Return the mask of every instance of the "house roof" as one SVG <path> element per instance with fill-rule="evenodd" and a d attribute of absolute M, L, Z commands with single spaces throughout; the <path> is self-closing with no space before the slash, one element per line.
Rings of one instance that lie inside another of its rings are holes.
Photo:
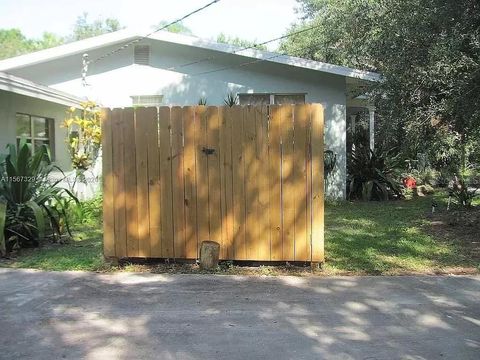
<path fill-rule="evenodd" d="M 81 102 L 85 100 L 70 94 L 46 86 L 40 85 L 28 80 L 8 74 L 0 72 L 0 90 L 2 90 L 18 94 L 36 98 L 67 106 L 80 107 Z"/>
<path fill-rule="evenodd" d="M 276 63 L 328 73 L 341 76 L 369 81 L 376 81 L 380 80 L 380 75 L 376 73 L 315 61 L 254 49 L 250 49 L 239 51 L 241 48 L 232 45 L 219 43 L 213 41 L 201 39 L 196 37 L 173 33 L 166 31 L 160 31 L 147 37 L 153 40 L 211 50 L 226 53 L 239 52 L 235 55 Z M 84 53 L 96 49 L 117 44 L 120 45 L 130 41 L 142 38 L 150 30 L 141 31 L 129 29 L 122 30 L 63 45 L 40 51 L 7 59 L 0 61 L 0 71 L 7 71 L 45 62 L 75 54 Z"/>

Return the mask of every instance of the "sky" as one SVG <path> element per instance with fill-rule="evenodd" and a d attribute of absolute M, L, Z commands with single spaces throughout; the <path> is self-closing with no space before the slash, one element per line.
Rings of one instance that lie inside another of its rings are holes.
<path fill-rule="evenodd" d="M 172 21 L 206 4 L 212 0 L 0 0 L 0 28 L 19 28 L 27 37 L 40 37 L 45 31 L 63 35 L 71 33 L 73 26 L 78 16 L 85 12 L 89 13 L 89 20 L 112 17 L 118 19 L 122 25 L 129 27 L 142 28 L 157 24 L 162 20 Z M 265 41 L 283 35 L 292 23 L 296 21 L 299 16 L 296 12 L 299 4 L 294 0 L 222 0 L 184 21 L 185 25 L 191 29 L 194 35 L 204 38 L 215 39 L 218 34 L 222 32 L 230 36 L 236 36 L 253 41 Z"/>

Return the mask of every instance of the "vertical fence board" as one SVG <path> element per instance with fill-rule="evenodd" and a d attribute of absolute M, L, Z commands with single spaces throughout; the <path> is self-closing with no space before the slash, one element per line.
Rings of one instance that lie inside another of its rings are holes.
<path fill-rule="evenodd" d="M 161 189 L 162 241 L 161 239 L 162 247 L 162 257 L 167 258 L 173 258 L 174 254 L 174 240 L 173 217 L 172 200 L 173 202 L 172 173 L 170 123 L 170 107 L 159 107 L 159 122 L 160 144 L 160 167 Z"/>
<path fill-rule="evenodd" d="M 208 203 L 209 209 L 209 229 L 210 239 L 221 244 L 222 233 L 221 212 L 221 193 L 220 170 L 220 141 L 219 137 L 220 133 L 219 128 L 220 124 L 219 119 L 218 107 L 209 106 L 207 109 L 207 146 L 209 155 L 207 155 L 207 165 L 209 193 L 209 199 Z"/>
<path fill-rule="evenodd" d="M 206 152 L 207 146 L 207 141 L 206 137 L 207 133 L 207 110 L 205 106 L 198 106 L 195 110 L 196 124 L 196 129 L 195 133 L 196 137 L 196 157 L 197 161 L 196 166 L 197 208 L 197 217 L 198 237 L 199 247 L 202 241 L 209 240 L 210 236 L 209 230 L 208 185 L 208 164 Z"/>
<path fill-rule="evenodd" d="M 110 109 L 103 109 L 102 112 L 102 170 L 103 188 L 105 189 L 103 199 L 103 215 L 104 219 L 103 223 L 104 255 L 107 257 L 111 257 L 115 256 L 114 221 L 114 196 L 113 192 L 114 182 L 112 151 L 112 117 Z"/>
<path fill-rule="evenodd" d="M 255 116 L 256 136 L 256 150 L 257 174 L 252 175 L 257 177 L 258 202 L 256 210 L 256 215 L 257 231 L 255 240 L 258 251 L 258 260 L 270 261 L 270 233 L 269 210 L 269 205 L 268 152 L 268 110 L 266 106 L 261 106 L 256 108 Z"/>
<path fill-rule="evenodd" d="M 279 105 L 270 106 L 269 142 L 269 156 L 268 160 L 269 164 L 269 213 L 270 227 L 271 249 L 271 261 L 277 261 L 282 260 L 283 248 L 282 234 L 281 193 L 281 109 Z"/>
<path fill-rule="evenodd" d="M 148 188 L 149 231 L 150 247 L 151 257 L 162 257 L 161 228 L 162 228 L 161 215 L 162 210 L 161 205 L 161 189 L 160 166 L 159 159 L 160 155 L 159 142 L 158 113 L 156 108 L 145 109 L 145 119 L 147 131 L 147 136 L 144 140 L 147 144 L 147 156 Z"/>
<path fill-rule="evenodd" d="M 198 257 L 197 250 L 198 243 L 197 230 L 197 207 L 196 184 L 196 165 L 195 152 L 196 148 L 195 129 L 195 111 L 193 107 L 185 107 L 184 110 L 184 182 L 185 190 L 185 225 L 186 247 L 186 259 L 195 259 Z"/>
<path fill-rule="evenodd" d="M 308 261 L 309 259 L 307 228 L 307 169 L 306 165 L 307 155 L 307 131 L 309 116 L 308 105 L 303 104 L 295 106 L 294 115 L 294 148 L 293 171 L 293 185 L 296 196 L 294 197 L 295 204 L 294 208 L 295 212 L 294 218 L 295 258 L 296 261 Z"/>
<path fill-rule="evenodd" d="M 247 106 L 244 110 L 244 133 L 243 139 L 244 147 L 243 149 L 245 185 L 245 236 L 246 258 L 250 260 L 259 260 L 258 247 L 255 245 L 258 240 L 258 227 L 262 218 L 258 218 L 258 185 L 259 161 L 257 157 L 256 146 L 256 108 L 252 106 Z"/>
<path fill-rule="evenodd" d="M 127 239 L 126 232 L 125 191 L 124 153 L 124 134 L 123 109 L 113 109 L 112 114 L 113 124 L 112 128 L 113 138 L 113 147 L 112 151 L 113 155 L 113 166 L 114 182 L 113 186 L 114 206 L 114 214 L 115 230 L 114 234 L 115 238 L 115 253 L 118 258 L 127 257 L 127 247 L 126 243 Z"/>
<path fill-rule="evenodd" d="M 222 207 L 222 238 L 221 259 L 233 259 L 234 255 L 233 246 L 233 230 L 234 226 L 233 221 L 233 199 L 232 184 L 233 186 L 232 170 L 232 108 L 228 107 L 224 107 L 220 113 L 221 114 L 220 119 L 221 123 L 220 130 L 220 148 L 221 184 L 222 197 L 221 201 Z"/>
<path fill-rule="evenodd" d="M 149 205 L 148 201 L 149 197 L 148 158 L 148 141 L 147 141 L 149 129 L 148 122 L 156 121 L 157 113 L 155 108 L 138 108 L 135 113 L 135 132 L 136 154 L 136 173 L 137 177 L 136 181 L 137 201 L 138 235 L 138 257 L 151 257 L 149 234 L 150 220 L 149 213 Z"/>
<path fill-rule="evenodd" d="M 234 231 L 233 235 L 234 249 L 234 259 L 239 260 L 246 260 L 245 227 L 245 205 L 244 172 L 243 143 L 243 125 L 244 107 L 234 107 L 232 113 L 232 165 L 233 169 L 232 173 L 233 179 L 233 199 L 234 221 Z"/>
<path fill-rule="evenodd" d="M 135 132 L 135 125 L 134 112 L 132 108 L 128 108 L 123 110 L 124 140 L 124 150 L 125 192 L 126 219 L 127 235 L 127 257 L 138 257 L 139 248 L 138 235 L 137 196 L 137 190 L 136 185 L 137 181 L 136 172 L 136 155 Z"/>
<path fill-rule="evenodd" d="M 183 111 L 181 107 L 172 107 L 171 112 L 171 117 L 172 161 L 173 211 L 174 239 L 174 258 L 185 258 L 186 254 L 185 225 L 184 183 L 183 154 Z"/>
<path fill-rule="evenodd" d="M 294 148 L 294 135 L 293 112 L 292 106 L 286 105 L 282 107 L 282 124 L 281 126 L 282 138 L 282 212 L 283 251 L 282 260 L 294 261 L 294 247 L 295 242 L 294 233 L 295 211 L 295 199 L 296 195 L 294 185 L 294 158 L 293 154 Z"/>
<path fill-rule="evenodd" d="M 323 143 L 324 129 L 323 107 L 318 104 L 311 104 L 311 124 L 312 131 L 311 135 L 312 157 L 312 230 L 312 256 L 311 260 L 315 262 L 324 262 L 324 188 L 323 159 L 324 147 Z"/>
<path fill-rule="evenodd" d="M 312 258 L 311 247 L 312 241 L 311 243 L 312 215 L 312 166 L 311 131 L 311 105 L 307 103 L 307 126 L 306 145 L 307 149 L 306 158 L 306 234 L 307 240 L 307 258 L 310 262 Z"/>

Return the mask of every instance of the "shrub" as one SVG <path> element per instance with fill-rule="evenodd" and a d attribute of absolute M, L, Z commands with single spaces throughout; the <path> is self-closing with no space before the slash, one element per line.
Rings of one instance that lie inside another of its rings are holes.
<path fill-rule="evenodd" d="M 437 186 L 438 182 L 439 174 L 435 169 L 428 167 L 427 167 L 422 170 L 414 170 L 410 173 L 416 180 L 417 181 L 417 185 L 424 185 Z"/>
<path fill-rule="evenodd" d="M 81 201 L 79 204 L 70 202 L 68 212 L 68 217 L 70 221 L 74 226 L 83 225 L 97 225 L 102 222 L 103 204 L 103 198 L 101 193 L 92 199 Z"/>
<path fill-rule="evenodd" d="M 55 169 L 61 172 L 59 168 L 52 164 L 48 147 L 44 145 L 36 150 L 32 156 L 32 145 L 21 139 L 18 149 L 12 143 L 7 146 L 8 154 L 0 157 L 0 198 L 5 205 L 5 209 L 0 212 L 0 226 L 3 221 L 4 225 L 0 230 L 4 236 L 3 251 L 11 251 L 15 246 L 22 247 L 38 246 L 41 241 L 48 237 L 58 239 L 63 233 L 64 227 L 69 233 L 69 226 L 65 209 L 62 204 L 65 197 L 78 201 L 70 191 L 57 186 L 61 179 L 53 183 L 49 177 Z"/>
<path fill-rule="evenodd" d="M 450 196 L 453 196 L 455 198 L 459 205 L 468 208 L 472 206 L 472 203 L 475 198 L 480 195 L 477 192 L 479 188 L 470 188 L 467 183 L 463 177 L 461 177 L 455 181 L 450 191 Z"/>
<path fill-rule="evenodd" d="M 98 106 L 93 102 L 89 102 L 82 103 L 81 116 L 77 115 L 77 110 L 73 107 L 67 111 L 67 117 L 64 121 L 63 126 L 67 131 L 66 143 L 70 153 L 72 167 L 76 170 L 81 172 L 89 169 L 94 163 L 98 155 L 101 144 L 101 133 L 100 110 Z"/>
<path fill-rule="evenodd" d="M 398 175 L 398 162 L 397 157 L 390 156 L 389 152 L 383 153 L 381 151 L 375 152 L 364 146 L 357 146 L 352 153 L 351 158 L 348 179 L 348 195 L 349 199 L 378 200 L 387 200 L 392 197 L 400 198 L 402 195 L 400 183 L 397 179 Z"/>

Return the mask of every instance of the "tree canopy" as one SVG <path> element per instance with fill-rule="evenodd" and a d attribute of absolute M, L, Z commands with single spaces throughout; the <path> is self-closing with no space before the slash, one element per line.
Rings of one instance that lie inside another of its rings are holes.
<path fill-rule="evenodd" d="M 41 39 L 29 39 L 18 29 L 0 29 L 0 59 L 12 57 L 39 50 L 59 45 L 63 43 L 64 39 L 52 33 L 44 32 Z"/>
<path fill-rule="evenodd" d="M 191 35 L 192 33 L 191 29 L 189 28 L 181 22 L 178 22 L 174 24 L 169 26 L 164 30 L 169 31 L 175 33 L 185 34 L 187 35 Z M 158 29 L 156 28 L 161 28 L 168 24 L 168 22 L 164 20 L 162 20 L 153 28 Z"/>
<path fill-rule="evenodd" d="M 20 29 L 0 29 L 0 59 L 12 57 L 60 45 L 69 42 L 81 40 L 88 38 L 123 29 L 125 27 L 115 18 L 98 19 L 90 20 L 88 13 L 84 13 L 78 17 L 73 27 L 72 33 L 62 36 L 47 32 L 44 33 L 40 39 L 29 38 L 23 34 Z M 190 29 L 181 23 L 176 23 L 165 30 L 177 33 L 190 34 L 192 33 Z M 167 21 L 161 21 L 155 28 L 166 25 Z"/>
<path fill-rule="evenodd" d="M 256 45 L 256 41 L 251 41 L 237 37 L 235 37 L 229 36 L 223 33 L 220 33 L 217 37 L 216 41 L 219 43 L 229 44 L 243 48 L 249 47 L 253 47 L 255 44 L 255 48 L 262 50 L 266 50 L 267 49 L 265 45 Z"/>
<path fill-rule="evenodd" d="M 292 27 L 291 32 L 318 25 L 316 29 L 288 38 L 281 46 L 282 50 L 294 55 L 322 61 L 381 73 L 383 80 L 369 90 L 375 97 L 375 104 L 379 113 L 378 136 L 385 146 L 399 148 L 405 157 L 415 157 L 417 153 L 428 153 L 430 159 L 439 166 L 454 164 L 462 166 L 469 162 L 478 162 L 480 130 L 480 5 L 477 0 L 299 0 L 301 7 L 301 21 Z"/>
<path fill-rule="evenodd" d="M 71 41 L 76 41 L 120 30 L 124 28 L 117 19 L 111 18 L 101 19 L 97 19 L 90 22 L 88 18 L 88 13 L 84 12 L 81 16 L 78 17 L 76 22 L 74 26 L 73 33 L 67 39 Z"/>

